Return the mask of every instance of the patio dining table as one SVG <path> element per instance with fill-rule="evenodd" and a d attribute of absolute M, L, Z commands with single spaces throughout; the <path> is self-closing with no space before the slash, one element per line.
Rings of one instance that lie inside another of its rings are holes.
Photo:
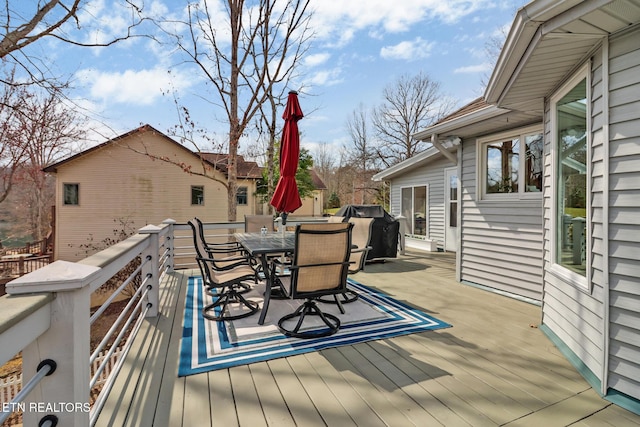
<path fill-rule="evenodd" d="M 266 282 L 263 305 L 260 317 L 258 322 L 261 326 L 264 322 L 273 291 L 282 291 L 280 282 L 274 283 L 272 275 L 270 273 L 272 266 L 270 260 L 275 255 L 286 253 L 292 253 L 295 248 L 295 233 L 291 232 L 286 232 L 283 234 L 279 232 L 271 232 L 266 234 L 258 233 L 235 233 L 234 236 L 242 247 L 248 252 L 250 256 L 260 261 L 265 277 Z"/>

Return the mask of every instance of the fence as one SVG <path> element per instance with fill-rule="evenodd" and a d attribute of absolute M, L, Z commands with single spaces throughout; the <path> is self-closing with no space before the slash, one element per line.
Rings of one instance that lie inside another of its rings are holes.
<path fill-rule="evenodd" d="M 0 378 L 0 408 L 3 403 L 8 403 L 20 392 L 22 383 L 22 372 L 15 375 L 10 375 L 4 378 Z M 123 346 L 119 346 L 113 353 L 106 364 L 104 369 L 100 374 L 95 385 L 100 386 L 105 383 L 109 375 L 113 370 L 115 365 L 119 359 L 122 352 Z M 100 352 L 91 367 L 91 376 L 98 370 L 100 365 L 108 354 L 108 350 Z"/>

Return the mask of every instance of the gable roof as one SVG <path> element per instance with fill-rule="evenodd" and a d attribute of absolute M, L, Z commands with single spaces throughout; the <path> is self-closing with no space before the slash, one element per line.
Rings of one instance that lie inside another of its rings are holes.
<path fill-rule="evenodd" d="M 89 148 L 67 158 L 47 166 L 48 167 L 43 168 L 43 171 L 52 173 L 56 173 L 58 168 L 95 152 L 109 145 L 111 145 L 139 133 L 140 134 L 147 132 L 152 132 L 159 135 L 183 149 L 189 152 L 192 152 L 163 133 L 149 125 L 146 124 L 127 132 L 93 147 Z"/>
<path fill-rule="evenodd" d="M 376 182 L 394 178 L 418 167 L 423 166 L 443 156 L 443 155 L 439 150 L 434 147 L 431 147 L 426 150 L 388 168 L 374 175 L 371 179 Z"/>
<path fill-rule="evenodd" d="M 463 138 L 481 136 L 490 133 L 500 132 L 500 131 L 541 121 L 541 115 L 535 113 L 514 111 L 497 107 L 486 102 L 484 98 L 480 97 L 423 130 L 413 135 L 416 139 L 427 141 L 431 139 L 432 135 L 438 135 L 439 140 L 455 137 Z"/>
<path fill-rule="evenodd" d="M 500 107 L 524 111 L 535 111 L 542 115 L 544 97 L 549 95 L 574 68 L 585 60 L 600 43 L 603 37 L 622 30 L 640 21 L 640 4 L 634 0 L 592 0 L 588 1 L 574 0 L 535 0 L 520 9 L 517 13 L 485 92 L 485 100 Z"/>
<path fill-rule="evenodd" d="M 137 134 L 141 134 L 151 132 L 160 136 L 167 141 L 173 144 L 178 148 L 198 157 L 199 154 L 190 150 L 170 137 L 151 126 L 146 124 L 93 147 L 48 166 L 43 169 L 44 172 L 56 173 L 58 168 L 95 152 L 109 145 L 115 144 Z M 262 174 L 262 168 L 255 162 L 244 160 L 243 156 L 238 155 L 237 165 L 238 173 L 238 178 L 255 179 L 261 178 Z M 221 172 L 226 175 L 227 171 L 227 166 L 226 161 L 228 154 L 212 153 L 199 153 L 205 161 Z"/>
<path fill-rule="evenodd" d="M 262 178 L 262 168 L 255 161 L 246 161 L 242 155 L 237 155 L 237 178 L 258 179 Z M 228 153 L 213 153 L 201 152 L 200 154 L 202 158 L 213 165 L 222 172 L 226 174 L 228 170 L 227 165 Z"/>
<path fill-rule="evenodd" d="M 311 176 L 312 182 L 316 190 L 325 190 L 328 188 L 314 169 L 310 169 L 309 171 Z"/>

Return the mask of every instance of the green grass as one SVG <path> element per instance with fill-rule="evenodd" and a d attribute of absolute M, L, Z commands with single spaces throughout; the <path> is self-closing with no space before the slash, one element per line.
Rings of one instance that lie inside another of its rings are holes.
<path fill-rule="evenodd" d="M 587 213 L 586 212 L 586 208 L 564 208 L 565 214 L 568 214 L 575 218 L 576 217 L 586 218 Z"/>

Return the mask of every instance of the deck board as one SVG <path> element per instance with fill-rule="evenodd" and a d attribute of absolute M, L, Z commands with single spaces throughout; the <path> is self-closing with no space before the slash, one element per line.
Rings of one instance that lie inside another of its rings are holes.
<path fill-rule="evenodd" d="M 179 378 L 177 374 L 187 281 L 194 271 L 176 271 L 165 278 L 161 288 L 161 315 L 144 323 L 97 424 L 101 426 L 270 426 L 323 425 L 356 426 L 402 426 L 406 425 L 485 426 L 573 425 L 582 427 L 606 425 L 628 426 L 640 424 L 640 417 L 601 399 L 536 326 L 540 319 L 540 307 L 455 282 L 454 261 L 450 254 L 411 253 L 404 257 L 369 266 L 353 277 L 358 281 L 388 294 L 453 325 L 449 328 L 336 348 Z"/>
<path fill-rule="evenodd" d="M 305 357 L 318 375 L 329 387 L 333 395 L 337 397 L 342 408 L 348 411 L 349 416 L 354 423 L 359 426 L 366 425 L 373 427 L 381 427 L 385 426 L 383 421 L 340 373 L 330 362 L 325 355 L 328 350 L 324 351 L 305 354 Z"/>
<path fill-rule="evenodd" d="M 250 368 L 254 379 L 254 383 L 260 399 L 260 404 L 265 418 L 268 425 L 272 426 L 291 427 L 295 427 L 295 422 L 278 386 L 267 362 L 261 362 L 250 365 Z"/>

